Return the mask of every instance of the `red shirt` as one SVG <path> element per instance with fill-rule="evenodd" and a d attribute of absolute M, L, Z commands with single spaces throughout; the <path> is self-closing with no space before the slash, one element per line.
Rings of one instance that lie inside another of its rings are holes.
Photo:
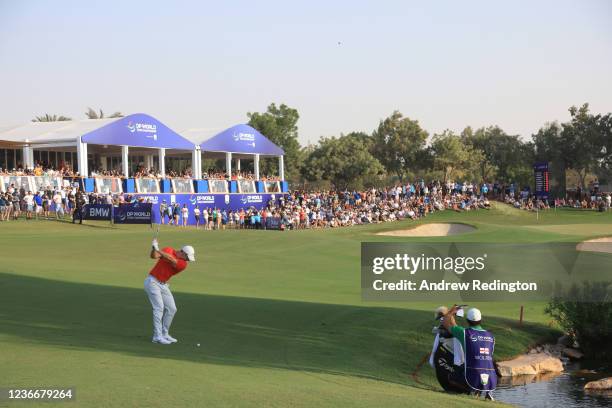
<path fill-rule="evenodd" d="M 152 269 L 149 274 L 156 278 L 159 281 L 163 283 L 167 282 L 173 275 L 177 274 L 182 271 L 187 267 L 187 261 L 183 259 L 179 259 L 176 252 L 173 248 L 169 247 L 164 247 L 161 251 L 165 253 L 169 254 L 176 258 L 178 262 L 174 267 L 171 262 L 163 258 L 160 258 Z"/>

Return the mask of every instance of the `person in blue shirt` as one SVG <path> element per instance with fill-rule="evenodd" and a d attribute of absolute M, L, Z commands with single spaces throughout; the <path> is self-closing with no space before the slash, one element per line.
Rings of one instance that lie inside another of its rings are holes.
<path fill-rule="evenodd" d="M 43 201 L 42 193 L 40 192 L 34 196 L 34 200 L 36 207 L 34 210 L 36 220 L 37 218 L 38 220 L 38 215 L 42 209 Z"/>
<path fill-rule="evenodd" d="M 221 214 L 222 220 L 222 229 L 225 229 L 228 222 L 228 215 L 225 209 L 224 209 Z"/>
<path fill-rule="evenodd" d="M 255 212 L 255 227 L 256 229 L 260 229 L 261 227 L 261 216 L 259 212 Z"/>
<path fill-rule="evenodd" d="M 7 203 L 4 196 L 0 192 L 0 221 L 4 221 L 5 219 L 5 215 L 6 211 Z"/>

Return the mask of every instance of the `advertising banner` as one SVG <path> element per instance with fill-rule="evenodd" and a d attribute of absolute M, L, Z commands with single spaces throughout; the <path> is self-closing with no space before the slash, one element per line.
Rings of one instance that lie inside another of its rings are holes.
<path fill-rule="evenodd" d="M 132 197 L 140 198 L 152 204 L 153 219 L 152 223 L 158 223 L 161 221 L 160 212 L 160 205 L 163 203 L 167 206 L 178 204 L 182 222 L 182 208 L 185 206 L 188 210 L 188 225 L 195 225 L 195 218 L 193 212 L 196 206 L 202 211 L 205 209 L 210 210 L 215 208 L 228 211 L 238 211 L 241 209 L 247 210 L 253 208 L 260 210 L 266 207 L 271 200 L 277 205 L 282 194 L 256 193 L 252 194 L 136 194 Z"/>
<path fill-rule="evenodd" d="M 122 204 L 114 208 L 114 223 L 119 224 L 150 224 L 152 221 L 152 203 L 131 203 L 129 204 Z"/>
<path fill-rule="evenodd" d="M 112 213 L 112 205 L 108 204 L 87 204 L 83 206 L 83 220 L 101 220 L 110 221 Z"/>

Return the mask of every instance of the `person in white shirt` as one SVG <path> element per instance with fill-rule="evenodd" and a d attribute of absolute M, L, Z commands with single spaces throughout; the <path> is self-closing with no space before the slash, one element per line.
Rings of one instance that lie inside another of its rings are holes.
<path fill-rule="evenodd" d="M 202 218 L 205 230 L 208 230 L 208 211 L 205 207 L 202 212 Z"/>
<path fill-rule="evenodd" d="M 31 219 L 34 209 L 34 198 L 31 191 L 27 191 L 29 192 L 24 196 L 24 201 L 26 205 L 26 219 Z"/>
<path fill-rule="evenodd" d="M 182 218 L 182 226 L 185 227 L 187 226 L 187 223 L 189 215 L 189 209 L 187 208 L 187 204 L 184 204 L 182 210 L 181 208 Z"/>
<path fill-rule="evenodd" d="M 200 221 L 200 215 L 201 213 L 199 207 L 196 206 L 194 209 L 194 213 L 196 224 L 196 229 L 199 229 Z"/>
<path fill-rule="evenodd" d="M 64 218 L 65 214 L 63 201 L 62 196 L 58 191 L 56 191 L 53 197 L 53 202 L 55 206 L 55 209 L 56 219 Z"/>
<path fill-rule="evenodd" d="M 60 202 L 63 207 L 62 212 L 67 213 L 69 210 L 67 206 L 67 195 L 65 190 L 64 189 L 60 189 L 59 191 L 60 197 Z"/>

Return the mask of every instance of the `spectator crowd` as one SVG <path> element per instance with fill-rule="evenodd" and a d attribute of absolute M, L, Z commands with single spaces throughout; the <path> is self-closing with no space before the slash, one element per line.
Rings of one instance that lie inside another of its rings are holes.
<path fill-rule="evenodd" d="M 336 228 L 409 219 L 416 220 L 435 212 L 448 210 L 459 212 L 489 209 L 491 200 L 501 201 L 523 210 L 544 210 L 555 207 L 606 210 L 611 207 L 611 194 L 598 192 L 598 185 L 593 185 L 591 189 L 562 199 L 542 200 L 535 197 L 526 189 L 519 191 L 513 184 L 507 185 L 497 183 L 445 182 L 434 181 L 427 183 L 422 180 L 414 183 L 406 183 L 382 189 L 373 188 L 361 191 L 312 191 L 296 190 L 281 196 L 277 201 L 271 201 L 262 209 L 247 207 L 235 211 L 194 205 L 161 202 L 159 206 L 159 218 L 165 223 L 186 228 L 191 212 L 196 222 L 196 227 L 211 230 L 231 228 L 276 229 Z M 136 195 L 83 193 L 74 184 L 66 182 L 61 186 L 47 186 L 34 193 L 14 184 L 6 185 L 0 196 L 0 221 L 14 220 L 22 216 L 26 219 L 63 219 L 67 217 L 80 220 L 82 206 L 89 203 L 119 205 L 144 199 Z M 22 176 L 31 175 L 54 177 L 68 177 L 74 174 L 66 168 L 55 170 L 37 166 L 33 169 L 8 172 L 0 170 L 0 175 Z M 138 168 L 137 177 L 161 177 L 151 169 Z M 251 173 L 236 172 L 232 179 L 255 179 Z M 211 169 L 205 174 L 207 178 L 224 178 L 224 174 Z M 121 176 L 114 172 L 100 172 L 94 174 L 115 177 Z M 191 174 L 189 168 L 184 174 L 174 176 L 189 178 Z"/>

